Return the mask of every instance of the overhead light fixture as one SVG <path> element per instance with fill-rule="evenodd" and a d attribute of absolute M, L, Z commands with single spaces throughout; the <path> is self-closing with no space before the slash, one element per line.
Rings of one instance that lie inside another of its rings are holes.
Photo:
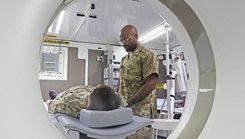
<path fill-rule="evenodd" d="M 154 39 L 155 38 L 156 38 L 161 35 L 165 33 L 166 31 L 165 25 L 168 23 L 163 23 L 165 24 L 161 24 L 156 27 L 155 27 L 152 29 L 141 35 L 138 40 L 140 41 L 138 42 L 145 43 L 149 41 Z M 168 30 L 171 30 L 171 27 L 169 27 Z"/>
<path fill-rule="evenodd" d="M 52 33 L 52 31 L 53 25 L 51 25 L 48 30 L 48 33 Z"/>
<path fill-rule="evenodd" d="M 53 32 L 58 34 L 62 23 L 63 21 L 64 16 L 65 12 L 66 11 L 62 11 L 59 16 L 58 20 L 55 31 L 56 32 Z"/>
<path fill-rule="evenodd" d="M 66 11 L 62 11 L 59 16 L 58 19 L 57 23 L 55 27 L 55 31 L 53 32 L 54 24 L 51 25 L 48 30 L 48 33 L 56 33 L 58 34 L 62 23 L 63 21 L 64 16 L 65 12 Z"/>

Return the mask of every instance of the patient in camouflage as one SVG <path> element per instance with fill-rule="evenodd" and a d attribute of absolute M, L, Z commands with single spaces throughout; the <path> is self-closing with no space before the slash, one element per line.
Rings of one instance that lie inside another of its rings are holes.
<path fill-rule="evenodd" d="M 120 96 L 116 93 L 115 94 L 114 89 L 107 85 L 98 85 L 97 87 L 80 85 L 82 86 L 75 86 L 68 89 L 58 94 L 56 98 L 52 100 L 51 101 L 48 108 L 49 109 L 49 113 L 61 113 L 66 114 L 73 117 L 78 118 L 80 117 L 80 111 L 81 109 L 85 109 L 101 111 L 106 111 L 116 109 L 122 106 L 126 105 L 126 101 Z"/>

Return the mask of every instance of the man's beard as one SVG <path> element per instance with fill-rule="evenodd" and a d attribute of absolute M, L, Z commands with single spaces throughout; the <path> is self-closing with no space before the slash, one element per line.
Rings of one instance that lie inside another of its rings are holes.
<path fill-rule="evenodd" d="M 124 49 L 128 52 L 131 52 L 135 50 L 137 47 L 137 43 L 135 43 L 130 45 L 129 45 L 127 49 Z"/>

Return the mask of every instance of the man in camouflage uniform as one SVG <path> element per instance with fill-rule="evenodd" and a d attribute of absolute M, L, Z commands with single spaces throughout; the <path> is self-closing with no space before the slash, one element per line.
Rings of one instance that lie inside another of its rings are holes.
<path fill-rule="evenodd" d="M 66 114 L 73 117 L 78 118 L 80 117 L 80 113 L 81 109 L 85 109 L 96 110 L 104 111 L 116 109 L 120 107 L 121 103 L 120 98 L 114 91 L 114 89 L 107 85 L 99 85 L 96 87 L 89 86 L 85 86 L 81 85 L 83 86 L 75 86 L 65 91 L 60 93 L 55 99 L 50 102 L 49 107 L 49 113 L 61 113 Z"/>
<path fill-rule="evenodd" d="M 126 99 L 128 104 L 127 107 L 131 107 L 133 111 L 133 114 L 139 116 L 147 118 L 156 118 L 156 92 L 155 88 L 158 76 L 158 59 L 155 54 L 148 49 L 140 45 L 138 41 L 138 37 L 137 30 L 134 26 L 130 25 L 126 25 L 121 29 L 120 36 L 120 42 L 124 47 L 124 49 L 129 53 L 124 57 L 123 57 L 121 61 L 120 74 L 117 91 Z M 138 131 L 136 134 L 135 134 L 126 138 L 127 139 L 154 139 L 154 130 L 146 127 Z"/>

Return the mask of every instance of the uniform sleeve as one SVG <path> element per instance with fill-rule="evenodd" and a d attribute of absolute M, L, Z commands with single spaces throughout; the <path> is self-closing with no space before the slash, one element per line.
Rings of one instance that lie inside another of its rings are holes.
<path fill-rule="evenodd" d="M 54 100 L 50 104 L 49 109 L 49 113 L 61 113 L 66 114 L 72 116 L 76 118 L 79 118 L 80 112 L 81 109 L 85 109 L 87 107 L 88 97 L 94 88 L 95 87 L 89 86 L 75 86 L 73 87 L 72 87 L 66 91 L 65 91 Z"/>
<path fill-rule="evenodd" d="M 158 76 L 159 72 L 159 61 L 157 57 L 154 53 L 150 52 L 142 59 L 144 59 L 142 65 L 142 71 L 143 77 L 144 79 L 150 75 L 154 73 L 156 73 Z"/>
<path fill-rule="evenodd" d="M 48 112 L 53 114 L 57 113 L 61 113 L 66 114 L 73 117 L 78 118 L 79 118 L 80 110 L 82 109 L 81 106 L 82 104 L 79 103 L 77 99 L 73 99 L 75 100 L 57 100 L 53 102 L 52 101 L 49 107 L 49 111 Z M 82 103 L 85 103 L 83 100 Z"/>
<path fill-rule="evenodd" d="M 54 114 L 62 111 L 62 109 L 63 111 L 66 105 L 63 101 L 55 100 L 53 100 L 50 104 L 48 108 L 49 108 L 48 111 L 50 113 Z"/>

